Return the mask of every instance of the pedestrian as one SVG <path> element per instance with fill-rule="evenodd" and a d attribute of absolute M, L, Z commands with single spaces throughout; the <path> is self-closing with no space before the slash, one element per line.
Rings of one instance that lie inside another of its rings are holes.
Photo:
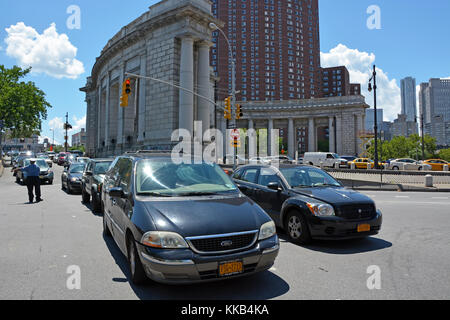
<path fill-rule="evenodd" d="M 36 160 L 34 159 L 30 159 L 30 165 L 29 165 L 21 170 L 25 173 L 26 173 L 27 178 L 26 179 L 27 186 L 29 199 L 29 203 L 33 203 L 34 196 L 33 191 L 33 187 L 35 192 L 36 198 L 36 202 L 40 202 L 44 200 L 41 198 L 40 177 L 39 179 L 40 172 L 40 168 L 35 164 Z"/>

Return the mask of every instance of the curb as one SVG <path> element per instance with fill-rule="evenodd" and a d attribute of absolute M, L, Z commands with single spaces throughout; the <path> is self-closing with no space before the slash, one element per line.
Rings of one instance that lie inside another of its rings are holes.
<path fill-rule="evenodd" d="M 412 187 L 407 186 L 400 185 L 399 184 L 397 188 L 394 187 L 389 189 L 387 188 L 365 187 L 353 187 L 355 188 L 348 187 L 348 188 L 359 191 L 388 191 L 393 192 L 391 191 L 406 192 L 450 192 L 450 188 L 433 188 L 435 187 L 429 188 Z"/>

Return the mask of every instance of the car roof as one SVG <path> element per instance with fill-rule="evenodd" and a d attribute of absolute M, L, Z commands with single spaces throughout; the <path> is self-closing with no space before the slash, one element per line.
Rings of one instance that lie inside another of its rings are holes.
<path fill-rule="evenodd" d="M 90 159 L 91 161 L 96 162 L 103 162 L 114 161 L 114 158 L 99 158 L 97 159 Z"/>

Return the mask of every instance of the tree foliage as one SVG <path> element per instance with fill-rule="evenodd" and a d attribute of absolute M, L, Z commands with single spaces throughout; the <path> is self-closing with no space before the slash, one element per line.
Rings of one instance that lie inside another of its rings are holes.
<path fill-rule="evenodd" d="M 42 121 L 47 118 L 47 108 L 52 108 L 45 98 L 45 93 L 41 90 L 31 81 L 27 82 L 19 81 L 23 78 L 31 71 L 31 68 L 25 69 L 15 66 L 9 69 L 0 64 L 0 119 L 4 120 L 4 124 L 5 128 L 10 129 L 11 138 L 30 137 L 34 134 L 39 134 L 41 129 Z"/>
<path fill-rule="evenodd" d="M 378 153 L 380 161 L 394 158 L 407 158 L 422 159 L 422 145 L 421 147 L 422 140 L 420 136 L 415 134 L 408 137 L 400 136 L 396 136 L 390 141 L 384 141 L 378 140 Z M 436 157 L 436 139 L 428 135 L 424 135 L 425 157 L 426 159 Z M 372 140 L 367 150 L 370 158 L 374 158 L 375 149 L 374 144 L 374 140 Z"/>

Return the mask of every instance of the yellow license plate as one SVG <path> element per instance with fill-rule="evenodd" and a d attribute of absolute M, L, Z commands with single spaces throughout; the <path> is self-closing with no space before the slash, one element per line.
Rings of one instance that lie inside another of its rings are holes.
<path fill-rule="evenodd" d="M 362 225 L 358 225 L 357 231 L 360 232 L 366 232 L 370 231 L 371 228 L 369 224 L 360 224 Z"/>
<path fill-rule="evenodd" d="M 43 176 L 39 176 L 40 179 L 43 179 L 45 177 Z"/>
<path fill-rule="evenodd" d="M 235 262 L 230 262 L 224 263 L 219 265 L 219 275 L 222 276 L 228 276 L 236 274 L 239 274 L 243 272 L 243 263 L 240 261 L 233 261 Z"/>

